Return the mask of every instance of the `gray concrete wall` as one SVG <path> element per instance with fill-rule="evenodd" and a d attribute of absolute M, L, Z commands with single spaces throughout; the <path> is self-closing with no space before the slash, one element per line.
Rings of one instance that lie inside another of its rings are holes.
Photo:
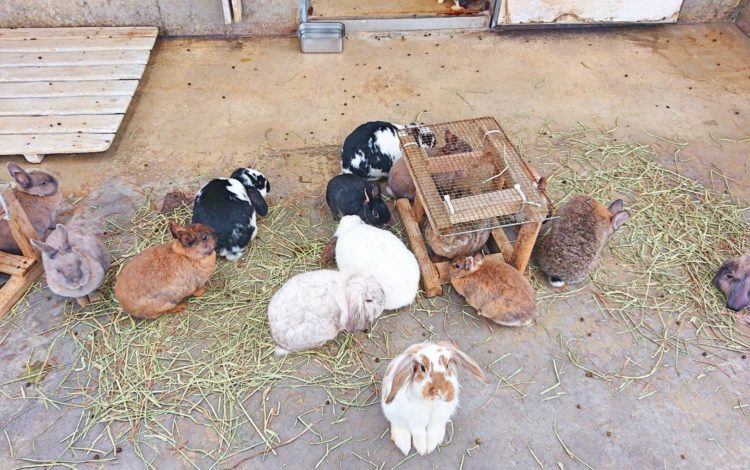
<path fill-rule="evenodd" d="M 147 25 L 160 27 L 163 34 L 170 35 L 267 35 L 290 34 L 294 32 L 299 21 L 298 0 L 243 0 L 243 21 L 230 25 L 224 25 L 220 0 L 0 0 L 0 27 L 112 26 Z M 682 23 L 725 22 L 733 19 L 741 0 L 685 0 L 678 21 Z M 750 16 L 745 5 L 744 17 Z"/>

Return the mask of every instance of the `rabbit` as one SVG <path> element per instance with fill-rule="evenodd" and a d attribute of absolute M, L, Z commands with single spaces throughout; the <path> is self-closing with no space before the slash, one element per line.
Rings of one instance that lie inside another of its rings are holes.
<path fill-rule="evenodd" d="M 747 254 L 742 256 L 730 259 L 724 262 L 713 279 L 713 283 L 725 296 L 727 308 L 735 312 L 739 312 L 750 306 L 750 255 Z"/>
<path fill-rule="evenodd" d="M 444 136 L 445 143 L 443 146 L 429 149 L 426 150 L 429 157 L 443 156 L 458 153 L 465 153 L 473 151 L 472 147 L 465 141 L 457 136 L 449 129 L 445 129 Z"/>
<path fill-rule="evenodd" d="M 430 223 L 426 223 L 425 234 L 425 240 L 434 253 L 445 258 L 451 259 L 457 256 L 472 254 L 480 250 L 487 242 L 491 233 L 489 227 L 490 223 L 479 224 L 487 228 L 472 232 L 455 235 L 445 236 L 441 236 L 434 231 Z"/>
<path fill-rule="evenodd" d="M 371 121 L 358 126 L 345 140 L 341 150 L 341 168 L 343 174 L 353 174 L 369 180 L 375 181 L 387 176 L 393 164 L 402 157 L 402 153 L 398 131 L 402 129 L 414 129 L 413 133 L 418 144 L 423 147 L 434 146 L 436 141 L 434 134 L 429 128 L 413 123 L 407 126 L 393 124 L 382 121 Z"/>
<path fill-rule="evenodd" d="M 329 270 L 319 270 L 299 274 L 288 280 L 274 295 L 268 307 L 268 314 L 271 333 L 277 344 L 276 354 L 280 355 L 319 347 L 336 337 L 341 330 L 346 330 L 351 333 L 362 330 L 377 319 L 384 310 L 385 294 L 383 289 L 373 276 Z"/>
<path fill-rule="evenodd" d="M 270 191 L 270 183 L 264 175 L 256 170 L 248 168 L 239 168 L 228 178 L 216 178 L 205 184 L 198 192 L 194 201 L 192 222 L 208 225 L 215 231 L 217 253 L 229 260 L 236 260 L 242 255 L 243 251 L 258 234 L 256 215 L 267 216 L 268 208 L 265 198 Z"/>
<path fill-rule="evenodd" d="M 343 271 L 356 272 L 366 275 L 371 275 L 380 283 L 386 295 L 385 310 L 393 310 L 414 303 L 419 286 L 420 273 L 416 258 L 396 236 L 389 231 L 367 225 L 357 216 L 343 216 L 331 240 L 325 248 L 322 259 L 324 264 L 330 261 L 334 253 L 338 268 Z"/>
<path fill-rule="evenodd" d="M 391 215 L 387 205 L 383 201 L 381 197 L 381 189 L 379 184 L 375 182 L 369 182 L 358 176 L 350 174 L 342 174 L 334 177 L 328 182 L 326 193 L 326 201 L 333 214 L 340 217 L 346 215 L 357 215 L 368 224 L 375 226 L 383 226 L 389 223 L 391 219 Z"/>
<path fill-rule="evenodd" d="M 557 211 L 559 218 L 553 221 L 550 231 L 541 244 L 538 260 L 540 267 L 553 287 L 561 287 L 566 283 L 576 283 L 581 281 L 594 269 L 597 258 L 611 236 L 631 215 L 623 209 L 623 200 L 617 199 L 608 208 L 588 195 L 578 195 L 573 197 Z"/>
<path fill-rule="evenodd" d="M 23 208 L 40 239 L 44 239 L 49 229 L 51 229 L 56 219 L 58 209 L 61 203 L 62 199 L 58 181 L 53 175 L 37 170 L 27 172 L 15 163 L 8 162 L 7 166 L 10 174 L 18 185 L 13 188 L 13 193 Z M 21 251 L 11 233 L 8 221 L 0 219 L 0 251 L 8 253 L 20 255 Z"/>
<path fill-rule="evenodd" d="M 459 12 L 464 10 L 466 8 L 471 4 L 473 0 L 453 0 L 454 5 L 451 6 L 451 10 L 455 12 Z M 445 0 L 437 0 L 439 4 L 443 4 Z"/>
<path fill-rule="evenodd" d="M 503 326 L 527 326 L 533 323 L 536 317 L 535 298 L 535 293 L 528 279 L 520 272 L 510 265 L 502 261 L 486 259 L 482 253 L 478 252 L 472 256 L 459 256 L 453 259 L 449 272 L 451 284 L 460 295 L 476 310 L 478 314 Z"/>
<path fill-rule="evenodd" d="M 437 344 L 426 342 L 410 346 L 389 364 L 382 382 L 381 393 L 381 403 L 383 412 L 390 425 L 391 438 L 400 451 L 405 455 L 409 453 L 412 445 L 421 456 L 433 451 L 443 440 L 447 423 L 459 405 L 459 393 L 458 368 L 462 367 L 475 377 L 485 383 L 489 381 L 477 363 L 465 353 L 449 343 L 441 342 Z"/>
<path fill-rule="evenodd" d="M 406 198 L 413 202 L 416 194 L 416 188 L 408 169 L 405 158 L 401 158 L 394 163 L 388 175 L 388 185 L 386 190 L 389 195 L 395 198 Z"/>
<path fill-rule="evenodd" d="M 111 263 L 111 256 L 105 245 L 89 230 L 80 225 L 72 225 L 66 226 L 58 223 L 55 230 L 50 233 L 45 242 L 31 240 L 32 245 L 42 253 L 42 261 L 49 288 L 54 293 L 63 297 L 75 298 L 80 305 L 84 306 L 99 298 L 97 291 L 102 285 L 105 279 L 106 272 Z"/>
<path fill-rule="evenodd" d="M 121 270 L 114 287 L 115 297 L 126 312 L 137 318 L 154 319 L 164 314 L 179 313 L 187 307 L 186 298 L 192 295 L 198 297 L 205 293 L 204 286 L 214 270 L 216 262 L 216 236 L 211 228 L 202 224 L 189 224 L 184 227 L 175 222 L 170 222 L 170 231 L 175 240 L 148 248 L 131 259 Z"/>

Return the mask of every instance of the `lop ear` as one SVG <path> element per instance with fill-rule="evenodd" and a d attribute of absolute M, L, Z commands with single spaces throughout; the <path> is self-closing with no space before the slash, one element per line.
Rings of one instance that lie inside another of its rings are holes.
<path fill-rule="evenodd" d="M 621 225 L 627 221 L 630 217 L 629 211 L 624 211 L 617 212 L 612 218 L 612 227 L 615 231 L 619 229 Z"/>
<path fill-rule="evenodd" d="M 345 327 L 348 332 L 352 333 L 360 331 L 366 327 L 367 323 L 365 311 L 365 291 L 360 281 L 352 277 L 347 281 L 346 292 L 346 300 L 347 308 L 342 312 L 340 320 L 341 325 Z"/>
<path fill-rule="evenodd" d="M 489 381 L 480 367 L 472 358 L 452 344 L 443 344 L 447 349 L 452 352 L 450 362 L 454 362 L 457 365 L 462 367 L 478 379 L 485 383 L 489 383 Z"/>
<path fill-rule="evenodd" d="M 611 214 L 615 214 L 623 210 L 624 204 L 623 200 L 621 199 L 617 199 L 610 204 L 608 208 Z"/>
<path fill-rule="evenodd" d="M 47 255 L 50 258 L 54 258 L 58 253 L 57 249 L 43 242 L 33 239 L 29 240 L 33 246 L 42 253 Z"/>
<path fill-rule="evenodd" d="M 386 404 L 391 403 L 400 390 L 412 379 L 414 368 L 415 356 L 412 354 L 406 354 L 396 361 L 390 364 L 386 372 L 386 376 L 383 388 L 388 390 L 387 394 L 384 398 Z"/>
<path fill-rule="evenodd" d="M 260 216 L 266 216 L 268 211 L 268 207 L 266 202 L 259 190 L 256 188 L 251 188 L 247 193 L 252 205 L 256 211 Z"/>
<path fill-rule="evenodd" d="M 27 172 L 18 165 L 12 162 L 8 162 L 7 167 L 10 174 L 14 179 L 21 187 L 26 188 L 31 185 L 31 179 Z"/>

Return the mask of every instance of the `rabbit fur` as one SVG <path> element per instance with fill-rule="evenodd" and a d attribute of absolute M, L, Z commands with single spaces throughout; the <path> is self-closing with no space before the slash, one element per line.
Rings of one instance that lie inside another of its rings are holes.
<path fill-rule="evenodd" d="M 335 251 L 335 257 L 338 268 L 343 271 L 357 272 L 366 275 L 372 275 L 380 284 L 386 295 L 385 310 L 392 310 L 414 303 L 419 286 L 420 273 L 416 259 L 412 252 L 391 232 L 365 224 L 358 216 L 344 216 L 324 253 L 324 260 L 328 257 L 331 251 Z"/>
<path fill-rule="evenodd" d="M 492 230 L 486 229 L 456 235 L 442 236 L 436 233 L 433 229 L 431 224 L 427 223 L 425 229 L 425 240 L 434 253 L 445 258 L 451 259 L 457 256 L 468 255 L 479 251 L 487 242 Z M 489 227 L 490 223 L 483 223 L 482 226 Z"/>
<path fill-rule="evenodd" d="M 36 170 L 27 172 L 14 163 L 10 162 L 6 165 L 10 174 L 16 182 L 16 186 L 12 190 L 19 203 L 23 208 L 40 239 L 44 239 L 47 233 L 52 227 L 55 221 L 62 198 L 58 180 L 50 174 Z M 11 233 L 8 221 L 0 219 L 0 251 L 20 255 L 21 251 Z"/>
<path fill-rule="evenodd" d="M 390 437 L 401 452 L 405 455 L 409 453 L 412 445 L 421 456 L 433 451 L 443 440 L 447 423 L 459 405 L 459 392 L 458 369 L 463 368 L 484 383 L 488 383 L 487 378 L 477 363 L 465 353 L 449 343 L 443 342 L 437 344 L 426 342 L 410 346 L 389 364 L 382 382 L 381 393 L 381 402 L 383 413 L 390 423 Z"/>
<path fill-rule="evenodd" d="M 576 195 L 558 209 L 558 218 L 553 221 L 550 233 L 546 236 L 541 245 L 538 258 L 539 265 L 553 287 L 560 287 L 567 283 L 580 282 L 593 271 L 600 253 L 610 237 L 631 215 L 623 209 L 623 201 L 619 199 L 613 202 L 608 208 L 588 195 Z"/>
<path fill-rule="evenodd" d="M 316 348 L 335 338 L 340 331 L 345 330 L 351 333 L 362 330 L 377 319 L 382 313 L 385 301 L 385 292 L 373 276 L 329 270 L 319 270 L 300 274 L 289 279 L 274 295 L 268 307 L 268 314 L 271 333 L 277 343 L 276 354 L 281 355 L 293 352 Z"/>
<path fill-rule="evenodd" d="M 97 290 L 101 287 L 105 279 L 107 270 L 111 263 L 111 256 L 106 247 L 93 232 L 90 228 L 78 223 L 73 222 L 67 226 L 60 224 L 50 233 L 45 242 L 31 240 L 32 245 L 42 253 L 42 260 L 49 288 L 55 294 L 64 297 L 76 298 L 79 304 L 83 306 L 98 298 Z"/>

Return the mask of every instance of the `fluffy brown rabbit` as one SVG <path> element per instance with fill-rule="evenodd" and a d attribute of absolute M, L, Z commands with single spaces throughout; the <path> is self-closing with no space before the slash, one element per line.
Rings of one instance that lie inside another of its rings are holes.
<path fill-rule="evenodd" d="M 466 299 L 467 303 L 476 309 L 478 314 L 504 326 L 525 326 L 531 324 L 535 319 L 536 314 L 534 290 L 528 280 L 516 269 L 504 262 L 486 259 L 481 252 L 471 256 L 461 256 L 454 258 L 449 272 L 451 283 L 458 293 Z"/>
<path fill-rule="evenodd" d="M 592 272 L 599 255 L 610 237 L 631 215 L 623 209 L 623 200 L 617 199 L 608 208 L 588 195 L 578 195 L 573 197 L 558 210 L 558 218 L 554 220 L 549 234 L 544 239 L 540 248 L 538 259 L 539 265 L 553 287 L 560 287 L 567 283 L 578 283 Z"/>
<path fill-rule="evenodd" d="M 399 198 L 407 198 L 412 201 L 414 200 L 416 189 L 408 169 L 405 158 L 402 157 L 393 164 L 389 173 L 387 191 L 392 197 Z"/>
<path fill-rule="evenodd" d="M 41 251 L 43 264 L 49 288 L 55 294 L 65 297 L 75 298 L 82 307 L 99 298 L 97 290 L 103 284 L 107 270 L 111 262 L 111 257 L 109 252 L 102 242 L 93 234 L 91 230 L 81 224 L 72 224 L 68 226 L 58 224 L 55 230 L 50 233 L 45 242 L 31 241 L 33 246 Z"/>
<path fill-rule="evenodd" d="M 13 193 L 25 211 L 29 219 L 40 238 L 44 239 L 48 230 L 53 226 L 62 197 L 57 179 L 50 174 L 40 171 L 33 171 L 27 172 L 14 163 L 8 162 L 7 166 L 10 174 L 17 184 L 13 189 Z M 21 254 L 20 250 L 11 233 L 8 222 L 0 219 L 0 251 L 16 254 Z"/>
<path fill-rule="evenodd" d="M 451 259 L 457 256 L 463 256 L 478 252 L 487 243 L 491 231 L 488 229 L 480 230 L 473 232 L 449 236 L 442 236 L 434 232 L 430 223 L 427 223 L 425 230 L 425 240 L 434 253 L 445 258 Z M 484 226 L 490 226 L 487 222 Z"/>
<path fill-rule="evenodd" d="M 203 295 L 205 291 L 204 286 L 215 268 L 216 260 L 215 246 L 216 240 L 212 228 L 202 224 L 190 224 L 184 227 L 175 222 L 170 222 L 170 230 L 175 239 L 171 242 L 150 247 L 134 257 L 123 267 L 117 279 L 114 290 L 115 297 L 126 312 L 138 318 L 154 319 L 164 314 L 179 313 L 187 307 L 186 298 L 192 295 L 197 297 Z"/>

